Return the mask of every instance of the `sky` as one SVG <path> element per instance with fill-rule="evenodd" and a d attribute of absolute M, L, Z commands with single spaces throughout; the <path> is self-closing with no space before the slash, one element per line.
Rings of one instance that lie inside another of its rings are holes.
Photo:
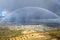
<path fill-rule="evenodd" d="M 48 13 L 52 12 L 53 12 L 55 16 L 55 14 L 60 17 L 60 0 L 0 0 L 0 9 L 2 9 L 2 13 L 6 13 L 7 10 L 8 13 L 6 14 L 8 14 L 15 15 L 12 13 L 20 13 L 18 11 L 20 10 L 21 13 L 22 8 L 21 11 L 20 8 L 31 7 L 37 7 L 49 10 Z M 18 17 L 18 21 L 19 19 L 19 17 L 17 16 L 23 16 L 24 14 L 25 13 L 20 14 L 22 15 L 15 16 Z M 46 10 L 41 11 L 44 12 L 46 13 Z M 15 10 L 17 10 L 18 8 L 19 10 L 15 12 Z M 26 9 L 29 11 L 31 9 Z M 7 17 L 10 16 L 10 15 L 7 16 Z M 40 13 L 42 12 L 37 12 Z M 26 10 L 25 8 L 24 10 Z M 1 16 L 1 12 L 0 14 Z M 57 21 L 56 19 L 55 21 Z M 51 12 L 49 12 L 49 11 L 50 11 Z M 29 13 L 28 12 L 28 14 L 29 14 Z M 44 14 L 44 13 L 43 12 L 43 14 Z M 35 16 L 35 15 L 34 14 L 34 16 Z M 50 15 L 49 14 L 49 16 L 50 16 Z M 13 17 L 13 16 L 12 15 L 12 17 Z M 14 19 L 13 18 L 13 20 L 14 20 Z M 58 22 L 59 22 L 59 21 L 58 20 Z M 5 18 L 6 18 L 6 17 L 5 17 Z"/>
<path fill-rule="evenodd" d="M 48 9 L 59 15 L 60 11 L 60 0 L 0 0 L 0 9 L 9 11 L 10 12 L 11 12 L 19 8 L 28 7 L 40 7 Z"/>
<path fill-rule="evenodd" d="M 24 7 L 26 8 L 21 8 L 16 10 L 10 14 L 9 14 L 0 21 L 5 22 L 10 22 L 23 24 L 46 24 L 55 23 L 59 23 L 60 21 L 57 20 L 60 20 L 59 17 L 59 16 L 52 12 L 46 9 L 41 8 L 37 7 Z"/>
<path fill-rule="evenodd" d="M 2 10 L 0 10 L 0 16 L 2 16 Z"/>

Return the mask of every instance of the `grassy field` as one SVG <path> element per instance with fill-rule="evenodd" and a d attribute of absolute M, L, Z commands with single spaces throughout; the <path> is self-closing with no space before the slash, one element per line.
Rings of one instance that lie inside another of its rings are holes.
<path fill-rule="evenodd" d="M 28 30 L 27 29 L 23 30 L 12 30 L 6 29 L 2 28 L 4 29 L 0 29 L 0 40 L 60 40 L 60 29 L 53 30 L 45 31 L 42 32 L 42 31 Z"/>

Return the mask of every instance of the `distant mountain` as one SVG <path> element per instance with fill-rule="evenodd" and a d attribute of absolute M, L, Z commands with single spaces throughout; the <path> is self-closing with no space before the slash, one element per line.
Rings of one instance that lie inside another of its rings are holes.
<path fill-rule="evenodd" d="M 13 12 L 9 14 L 0 21 L 3 22 L 13 22 L 23 24 L 47 24 L 56 23 L 60 23 L 60 21 L 58 20 L 60 20 L 59 16 L 52 12 L 46 9 L 37 7 L 25 7 L 27 8 L 22 8 L 18 9 Z"/>

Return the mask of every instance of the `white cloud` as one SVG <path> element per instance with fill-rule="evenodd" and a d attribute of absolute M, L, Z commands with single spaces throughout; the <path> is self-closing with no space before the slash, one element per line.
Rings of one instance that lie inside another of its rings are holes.
<path fill-rule="evenodd" d="M 2 16 L 7 16 L 7 11 L 2 11 Z"/>

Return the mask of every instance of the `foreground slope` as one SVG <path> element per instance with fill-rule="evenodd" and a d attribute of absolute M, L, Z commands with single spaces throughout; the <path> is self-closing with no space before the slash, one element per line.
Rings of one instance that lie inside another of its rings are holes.
<path fill-rule="evenodd" d="M 0 30 L 0 40 L 60 40 L 60 29 L 47 31 L 40 31 L 30 30 L 24 29 L 26 30 Z"/>

